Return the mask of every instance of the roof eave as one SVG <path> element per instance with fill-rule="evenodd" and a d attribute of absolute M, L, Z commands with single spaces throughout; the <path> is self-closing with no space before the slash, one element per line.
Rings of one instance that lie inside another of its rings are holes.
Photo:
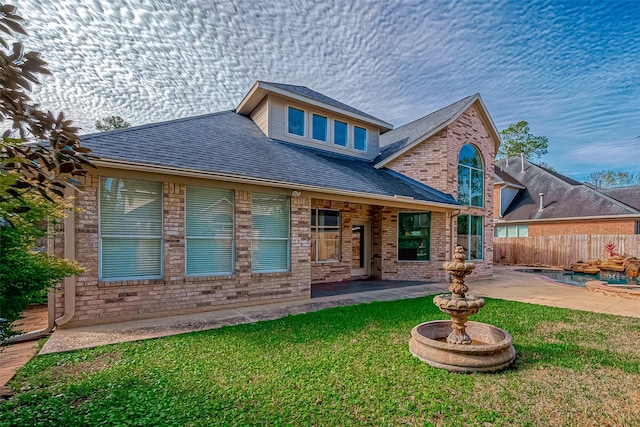
<path fill-rule="evenodd" d="M 563 222 L 568 221 L 591 221 L 611 219 L 640 219 L 640 213 L 637 214 L 604 215 L 598 216 L 567 217 L 561 218 L 551 218 L 531 219 L 505 220 L 504 218 L 500 218 L 494 217 L 494 223 L 506 224 L 508 223 L 512 224 L 531 223 L 558 222 L 559 221 Z"/>
<path fill-rule="evenodd" d="M 92 163 L 99 167 L 128 170 L 143 172 L 209 179 L 215 179 L 234 183 L 259 185 L 308 191 L 367 199 L 385 201 L 389 203 L 400 203 L 433 208 L 443 211 L 448 211 L 459 209 L 460 205 L 431 201 L 417 200 L 412 197 L 400 195 L 389 196 L 385 195 L 346 190 L 282 181 L 280 181 L 215 172 L 210 172 L 193 169 L 147 164 L 114 159 L 93 159 Z"/>

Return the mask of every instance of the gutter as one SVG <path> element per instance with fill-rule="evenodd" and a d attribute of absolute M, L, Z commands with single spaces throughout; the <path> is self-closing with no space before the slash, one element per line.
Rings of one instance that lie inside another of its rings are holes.
<path fill-rule="evenodd" d="M 389 202 L 396 203 L 400 201 L 414 205 L 430 207 L 434 207 L 446 210 L 456 209 L 459 205 L 437 202 L 431 202 L 416 200 L 408 196 L 397 195 L 389 196 L 323 187 L 306 184 L 302 184 L 236 175 L 223 173 L 202 171 L 173 167 L 153 165 L 119 160 L 103 160 L 97 159 L 91 162 L 98 167 L 132 170 L 157 174 L 165 174 L 197 178 L 217 179 L 223 181 L 245 184 L 268 186 L 279 188 L 325 193 L 350 197 L 356 197 Z"/>
<path fill-rule="evenodd" d="M 505 220 L 498 220 L 493 223 L 498 224 L 523 224 L 535 222 L 535 223 L 544 222 L 573 221 L 592 221 L 604 219 L 617 219 L 621 220 L 628 219 L 640 219 L 640 214 L 635 214 L 631 215 L 616 215 L 594 216 L 577 217 L 557 218 L 531 219 Z"/>

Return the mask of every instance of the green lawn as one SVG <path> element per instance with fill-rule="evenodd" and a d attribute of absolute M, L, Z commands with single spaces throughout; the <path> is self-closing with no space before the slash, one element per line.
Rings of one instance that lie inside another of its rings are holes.
<path fill-rule="evenodd" d="M 432 296 L 418 299 L 340 307 L 276 320 L 139 342 L 105 346 L 95 349 L 38 357 L 25 366 L 9 385 L 19 394 L 0 404 L 0 426 L 28 426 L 133 425 L 137 426 L 242 425 L 381 425 L 471 425 L 566 426 L 640 425 L 640 320 L 490 299 L 474 320 L 493 324 L 511 332 L 518 355 L 512 368 L 496 374 L 453 374 L 430 367 L 409 354 L 408 343 L 411 327 L 424 321 L 447 318 L 431 304 Z"/>

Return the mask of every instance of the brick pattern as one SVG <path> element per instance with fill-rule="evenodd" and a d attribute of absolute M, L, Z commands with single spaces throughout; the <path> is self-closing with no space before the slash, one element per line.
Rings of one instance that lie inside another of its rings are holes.
<path fill-rule="evenodd" d="M 291 267 L 290 272 L 257 274 L 251 272 L 250 232 L 251 228 L 251 192 L 242 190 L 235 190 L 236 250 L 235 274 L 225 276 L 203 277 L 184 277 L 184 208 L 185 184 L 164 182 L 163 188 L 164 228 L 164 279 L 102 282 L 98 277 L 98 177 L 90 175 L 86 179 L 85 191 L 77 196 L 77 205 L 84 210 L 76 214 L 76 252 L 78 263 L 85 268 L 85 273 L 76 279 L 76 310 L 74 318 L 64 326 L 77 326 L 210 310 L 213 307 L 226 307 L 264 303 L 276 300 L 293 300 L 310 298 L 310 267 L 309 262 L 310 240 L 310 198 L 291 198 Z M 58 316 L 62 313 L 64 301 L 63 287 L 56 290 L 56 310 Z"/>
<path fill-rule="evenodd" d="M 635 234 L 635 219 L 621 220 L 610 220 L 578 221 L 566 221 L 551 223 L 530 223 L 528 226 L 528 236 L 540 236 L 569 235 L 594 234 L 611 234 L 615 235 L 622 234 Z"/>
<path fill-rule="evenodd" d="M 484 162 L 485 171 L 484 194 L 484 208 L 468 207 L 461 207 L 461 214 L 479 215 L 484 216 L 484 260 L 476 262 L 476 268 L 473 275 L 492 275 L 493 241 L 494 180 L 493 175 L 495 154 L 495 146 L 494 142 L 482 121 L 476 107 L 473 105 L 449 126 L 416 146 L 403 155 L 389 163 L 387 167 L 446 193 L 452 194 L 457 199 L 457 169 L 458 157 L 460 150 L 464 144 L 472 144 L 481 152 Z M 446 259 L 451 259 L 452 249 L 447 247 Z M 431 236 L 436 236 L 433 230 Z"/>

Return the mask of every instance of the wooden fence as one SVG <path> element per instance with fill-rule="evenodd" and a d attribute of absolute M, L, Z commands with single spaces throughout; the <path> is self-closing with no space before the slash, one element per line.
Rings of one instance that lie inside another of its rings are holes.
<path fill-rule="evenodd" d="M 494 262 L 498 264 L 518 264 L 522 265 L 535 264 L 566 267 L 578 261 L 587 261 L 607 257 L 604 247 L 609 242 L 615 243 L 617 254 L 640 257 L 640 235 L 559 235 L 557 236 L 547 236 L 516 238 L 494 238 Z"/>

